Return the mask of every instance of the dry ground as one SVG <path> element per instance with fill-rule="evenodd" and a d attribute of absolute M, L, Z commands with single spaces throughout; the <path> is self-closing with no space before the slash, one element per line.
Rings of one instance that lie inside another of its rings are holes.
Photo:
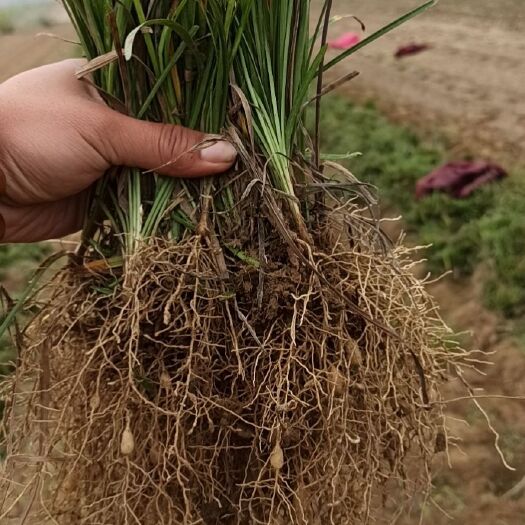
<path fill-rule="evenodd" d="M 522 145 L 525 141 L 525 100 L 523 96 L 525 83 L 525 5 L 523 0 L 441 0 L 436 7 L 355 55 L 344 67 L 359 70 L 363 74 L 347 88 L 349 96 L 362 100 L 373 99 L 383 111 L 403 121 L 407 121 L 425 131 L 445 133 L 458 153 L 467 151 L 513 163 L 523 163 Z M 356 14 L 367 24 L 368 33 L 380 27 L 409 9 L 420 4 L 420 0 L 368 0 L 364 2 L 349 2 L 345 0 L 335 0 L 335 11 L 339 14 Z M 398 47 L 411 42 L 426 43 L 432 46 L 430 50 L 412 57 L 397 61 L 393 56 Z M 349 19 L 345 19 L 332 26 L 332 35 L 359 28 Z"/>
<path fill-rule="evenodd" d="M 399 525 L 443 525 L 454 523 L 461 525 L 523 525 L 525 521 L 525 487 L 512 498 L 508 497 L 510 491 L 518 485 L 525 475 L 525 372 L 525 355 L 524 348 L 505 335 L 505 322 L 482 307 L 482 270 L 467 281 L 458 284 L 447 280 L 433 286 L 433 292 L 440 305 L 445 316 L 457 328 L 468 330 L 471 334 L 467 339 L 467 347 L 478 348 L 489 353 L 486 358 L 493 363 L 481 367 L 482 374 L 467 371 L 466 375 L 480 397 L 496 395 L 494 399 L 479 399 L 480 403 L 489 416 L 494 427 L 499 434 L 499 446 L 514 472 L 505 467 L 495 448 L 495 435 L 489 428 L 483 414 L 471 401 L 450 402 L 447 413 L 450 433 L 458 438 L 450 450 L 450 465 L 443 456 L 438 462 L 434 481 L 435 489 L 421 521 L 417 513 L 400 521 Z M 452 381 L 445 393 L 447 399 L 453 399 L 464 395 L 459 381 Z M 522 399 L 502 399 L 496 396 L 521 397 Z"/>
<path fill-rule="evenodd" d="M 363 75 L 348 88 L 348 95 L 361 100 L 372 99 L 392 117 L 411 122 L 426 133 L 445 132 L 458 152 L 468 151 L 514 163 L 520 163 L 520 147 L 525 138 L 525 100 L 522 95 L 525 84 L 525 34 L 519 32 L 525 9 L 521 0 L 443 0 L 439 8 L 355 57 L 347 67 L 362 71 Z M 500 444 L 515 472 L 504 468 L 494 449 L 494 438 L 479 412 L 469 403 L 459 402 L 450 404 L 450 427 L 460 440 L 451 451 L 453 470 L 444 463 L 439 466 L 433 502 L 423 516 L 422 523 L 439 525 L 451 522 L 446 513 L 460 525 L 522 525 L 525 521 L 525 495 L 509 501 L 502 496 L 525 476 L 525 402 L 495 399 L 482 401 L 501 435 Z M 509 396 L 525 396 L 525 353 L 504 335 L 505 323 L 480 307 L 479 275 L 470 282 L 455 284 L 445 281 L 433 287 L 446 316 L 456 328 L 472 331 L 474 344 L 491 353 L 494 365 L 485 367 L 485 376 L 472 376 L 479 393 L 501 394 Z M 0 38 L 0 81 L 22 70 L 73 55 L 74 51 L 70 45 L 44 38 L 35 39 L 31 31 Z M 339 0 L 335 9 L 340 13 L 359 8 L 354 14 L 360 15 L 372 30 L 416 2 L 405 0 L 369 0 L 359 3 Z M 397 46 L 412 41 L 429 42 L 434 48 L 423 54 L 397 63 L 392 56 Z M 69 38 L 72 31 L 66 24 L 51 30 Z M 420 521 L 416 516 L 406 516 L 398 523 L 414 525 Z M 335 33 L 349 29 L 348 22 L 341 22 L 332 28 Z M 458 386 L 452 383 L 447 394 L 450 399 L 456 397 Z"/>
<path fill-rule="evenodd" d="M 40 29 L 30 29 L 9 35 L 0 36 L 0 82 L 22 71 L 63 59 L 72 57 L 77 53 L 76 46 L 49 36 L 39 35 L 39 31 L 50 33 L 63 38 L 74 38 L 73 29 L 67 24 L 61 24 L 50 28 Z"/>

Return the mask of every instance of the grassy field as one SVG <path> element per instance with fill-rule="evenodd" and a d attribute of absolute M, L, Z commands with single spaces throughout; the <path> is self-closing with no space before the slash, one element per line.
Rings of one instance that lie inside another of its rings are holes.
<path fill-rule="evenodd" d="M 12 33 L 15 29 L 13 22 L 10 15 L 0 10 L 0 35 L 8 34 Z"/>
<path fill-rule="evenodd" d="M 513 173 L 505 182 L 492 185 L 481 189 L 468 199 L 456 200 L 440 193 L 419 201 L 414 196 L 415 182 L 448 158 L 446 141 L 437 138 L 426 144 L 407 128 L 391 123 L 371 106 L 355 106 L 345 98 L 334 96 L 325 102 L 322 126 L 324 133 L 324 150 L 338 155 L 349 150 L 363 152 L 361 156 L 345 163 L 361 179 L 377 187 L 383 207 L 394 213 L 402 213 L 407 229 L 415 243 L 430 246 L 426 253 L 429 269 L 436 275 L 450 270 L 456 277 L 469 276 L 481 263 L 486 269 L 487 280 L 483 289 L 487 306 L 509 317 L 519 317 L 525 313 L 525 260 L 523 256 L 523 239 L 525 235 L 525 173 Z"/>
<path fill-rule="evenodd" d="M 403 225 L 409 236 L 409 242 L 416 245 L 431 245 L 424 253 L 428 260 L 427 267 L 436 275 L 449 270 L 453 275 L 433 288 L 446 319 L 456 328 L 470 330 L 465 343 L 468 348 L 482 348 L 490 353 L 489 359 L 493 364 L 483 368 L 483 375 L 469 374 L 469 380 L 481 392 L 518 396 L 523 394 L 525 331 L 525 260 L 523 256 L 523 239 L 525 235 L 525 174 L 520 170 L 513 172 L 507 181 L 483 188 L 467 200 L 455 200 L 439 193 L 419 202 L 415 198 L 415 182 L 442 162 L 455 159 L 446 140 L 434 132 L 418 136 L 407 127 L 392 123 L 372 105 L 354 105 L 346 98 L 335 96 L 326 99 L 322 124 L 325 153 L 341 154 L 358 151 L 364 154 L 345 163 L 360 179 L 376 186 L 386 216 L 403 215 Z M 453 522 L 468 525 L 517 525 L 523 523 L 524 496 L 502 501 L 502 495 L 519 484 L 525 473 L 525 450 L 524 446 L 525 422 L 522 402 L 496 399 L 482 402 L 500 435 L 503 452 L 517 470 L 512 472 L 504 468 L 494 449 L 494 438 L 478 410 L 468 402 L 448 406 L 447 415 L 451 434 L 458 437 L 450 458 L 451 469 L 444 458 L 436 464 L 431 503 L 424 510 L 422 519 L 418 511 L 408 514 L 399 521 L 400 525 L 431 523 L 442 525 Z M 457 394 L 452 380 L 446 396 L 452 398 Z M 480 296 L 495 313 L 487 312 L 480 303 Z"/>

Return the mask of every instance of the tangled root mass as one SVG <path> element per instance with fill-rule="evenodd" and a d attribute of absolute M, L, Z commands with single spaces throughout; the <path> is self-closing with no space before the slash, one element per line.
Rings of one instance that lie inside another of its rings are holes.
<path fill-rule="evenodd" d="M 406 249 L 385 252 L 363 234 L 351 243 L 333 237 L 333 226 L 320 228 L 308 252 L 308 263 L 270 234 L 261 268 L 232 255 L 225 259 L 231 278 L 225 280 L 216 270 L 216 252 L 197 234 L 177 244 L 159 240 L 149 242 L 119 271 L 86 274 L 83 267 L 71 266 L 61 272 L 41 299 L 46 302 L 25 333 L 17 374 L 9 386 L 5 421 L 9 430 L 2 488 L 2 515 L 26 516 L 29 523 L 88 524 L 194 524 L 343 525 L 373 522 L 381 511 L 376 505 L 393 479 L 405 495 L 427 486 L 429 466 L 443 427 L 438 387 L 459 355 L 443 347 L 444 328 L 421 282 L 414 278 Z M 256 249 L 246 244 L 245 254 Z"/>

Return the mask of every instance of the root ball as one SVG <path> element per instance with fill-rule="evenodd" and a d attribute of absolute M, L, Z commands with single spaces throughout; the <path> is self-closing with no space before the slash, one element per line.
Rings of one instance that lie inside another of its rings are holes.
<path fill-rule="evenodd" d="M 306 263 L 283 247 L 277 235 L 267 237 L 266 261 L 261 269 L 233 257 L 225 259 L 231 278 L 226 280 L 216 272 L 216 252 L 197 235 L 177 244 L 159 240 L 146 244 L 119 274 L 85 276 L 74 266 L 64 270 L 52 284 L 52 293 L 26 333 L 17 375 L 12 384 L 5 420 L 11 432 L 1 488 L 7 495 L 2 513 L 23 491 L 38 493 L 30 513 L 40 523 L 116 525 L 120 523 L 229 525 L 276 524 L 288 525 L 363 524 L 381 515 L 381 499 L 395 497 L 399 507 L 404 495 L 426 488 L 437 436 L 444 435 L 439 386 L 462 356 L 461 351 L 444 347 L 443 335 L 447 332 L 422 284 L 412 275 L 409 254 L 402 247 L 386 253 L 355 228 L 355 242 L 328 245 L 329 234 L 319 230 Z M 123 285 L 110 294 L 100 292 L 116 276 Z M 32 475 L 20 481 L 20 458 Z M 28 386 L 48 383 L 48 389 Z"/>

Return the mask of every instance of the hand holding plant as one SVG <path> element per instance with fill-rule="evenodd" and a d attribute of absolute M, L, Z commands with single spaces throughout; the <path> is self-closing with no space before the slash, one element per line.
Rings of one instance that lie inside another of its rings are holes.
<path fill-rule="evenodd" d="M 82 227 L 92 186 L 112 165 L 137 167 L 174 177 L 197 177 L 221 173 L 231 167 L 237 153 L 230 143 L 213 141 L 203 145 L 207 135 L 180 126 L 149 123 L 133 119 L 111 109 L 105 104 L 95 88 L 86 80 L 78 80 L 74 74 L 86 63 L 82 60 L 69 60 L 23 73 L 0 85 L 0 173 L 5 179 L 5 191 L 0 200 L 0 212 L 7 225 L 3 242 L 30 242 L 60 237 L 78 231 Z"/>

